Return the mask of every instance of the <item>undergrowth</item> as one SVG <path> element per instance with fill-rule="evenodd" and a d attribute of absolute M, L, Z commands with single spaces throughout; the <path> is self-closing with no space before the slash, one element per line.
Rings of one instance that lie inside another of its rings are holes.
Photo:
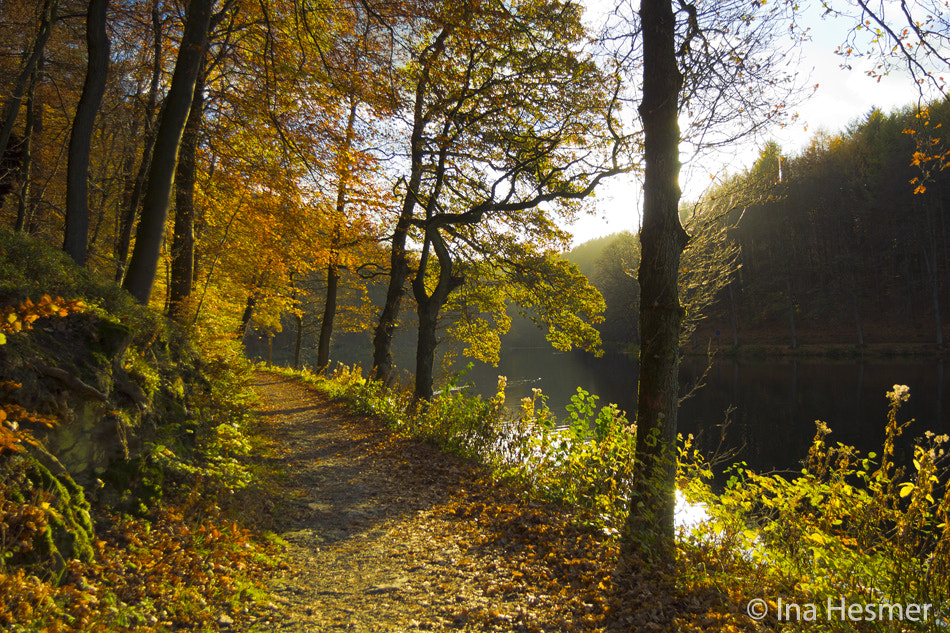
<path fill-rule="evenodd" d="M 265 535 L 249 531 L 231 517 L 239 514 L 230 502 L 234 492 L 247 485 L 253 476 L 247 457 L 253 447 L 246 431 L 250 415 L 247 364 L 219 359 L 203 366 L 207 389 L 197 391 L 188 401 L 193 417 L 186 430 L 169 424 L 127 465 L 133 474 L 124 480 L 128 488 L 111 503 L 90 505 L 83 499 L 101 497 L 99 491 L 81 489 L 66 473 L 37 480 L 37 466 L 27 449 L 44 450 L 33 429 L 58 425 L 58 420 L 26 410 L 0 398 L 0 572 L 0 628 L 12 631 L 106 631 L 119 630 L 164 631 L 176 629 L 215 630 L 252 618 L 256 620 L 268 615 L 262 579 L 280 565 L 278 552 Z M 57 552 L 51 540 L 75 536 L 76 526 L 61 525 L 64 513 L 78 510 L 86 517 L 89 554 L 81 556 L 73 546 L 73 557 L 50 566 L 45 561 Z M 174 440 L 186 432 L 193 436 L 188 444 Z M 20 385 L 6 382 L 0 390 L 15 391 Z M 68 485 L 71 496 L 48 486 Z"/>
<path fill-rule="evenodd" d="M 262 581 L 279 565 L 276 548 L 262 533 L 249 531 L 241 521 L 249 509 L 240 505 L 240 491 L 255 479 L 252 456 L 250 367 L 236 344 L 208 331 L 199 336 L 140 306 L 113 283 L 75 266 L 61 253 L 28 238 L 0 231 L 0 406 L 0 629 L 14 631 L 220 630 L 270 616 Z M 105 469 L 75 477 L 52 450 L 48 434 L 75 424 L 74 411 L 86 411 L 96 431 L 113 423 L 122 448 Z M 102 334 L 126 340 L 109 351 L 97 347 Z M 90 410 L 77 392 L 102 405 Z"/>
<path fill-rule="evenodd" d="M 820 421 L 802 472 L 796 477 L 756 474 L 740 464 L 734 467 L 724 492 L 714 495 L 707 486 L 712 473 L 695 455 L 683 460 L 680 483 L 694 500 L 704 501 L 712 518 L 683 539 L 680 549 L 685 582 L 708 587 L 725 586 L 737 602 L 762 601 L 751 608 L 764 622 L 803 631 L 943 631 L 950 622 L 950 493 L 945 445 L 948 438 L 927 432 L 914 446 L 912 460 L 904 466 L 897 460 L 897 441 L 911 422 L 898 419 L 901 406 L 910 396 L 906 386 L 896 385 L 887 395 L 890 404 L 882 453 L 862 455 L 852 447 L 828 442 L 829 428 Z"/>

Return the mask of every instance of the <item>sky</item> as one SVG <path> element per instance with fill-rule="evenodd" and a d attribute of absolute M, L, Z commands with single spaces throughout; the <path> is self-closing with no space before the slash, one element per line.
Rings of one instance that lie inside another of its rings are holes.
<path fill-rule="evenodd" d="M 840 69 L 842 59 L 833 53 L 842 41 L 848 25 L 840 19 L 810 20 L 811 40 L 804 43 L 799 71 L 805 85 L 819 85 L 809 98 L 794 109 L 798 116 L 796 121 L 783 128 L 773 128 L 764 136 L 779 143 L 784 153 L 794 155 L 807 146 L 814 134 L 820 130 L 835 133 L 842 131 L 852 122 L 862 118 L 875 106 L 886 113 L 913 102 L 917 97 L 916 87 L 908 77 L 895 74 L 884 77 L 880 82 L 867 76 L 865 67 L 852 60 L 852 70 Z M 641 182 L 622 174 L 597 190 L 593 215 L 582 215 L 571 227 L 575 246 L 591 239 L 626 230 L 636 232 L 639 223 Z M 686 165 L 681 172 L 680 183 L 685 199 L 697 199 L 711 181 L 710 174 L 723 172 L 736 173 L 752 165 L 764 140 L 759 140 L 734 148 L 733 155 L 723 156 L 705 165 Z M 607 0 L 588 0 L 592 5 L 588 13 L 594 13 Z"/>

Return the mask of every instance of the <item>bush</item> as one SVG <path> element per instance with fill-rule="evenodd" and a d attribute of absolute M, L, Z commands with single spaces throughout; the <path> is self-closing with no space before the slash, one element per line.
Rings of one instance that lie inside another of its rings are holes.
<path fill-rule="evenodd" d="M 820 422 L 804 469 L 794 478 L 753 473 L 740 465 L 734 469 L 723 494 L 713 495 L 701 477 L 688 478 L 691 497 L 705 501 L 712 518 L 684 541 L 682 552 L 687 570 L 703 561 L 718 560 L 715 568 L 726 572 L 704 580 L 710 585 L 724 582 L 749 599 L 768 592 L 789 602 L 820 605 L 822 615 L 812 623 L 798 622 L 803 630 L 853 630 L 851 622 L 827 620 L 824 611 L 827 601 L 860 604 L 933 604 L 929 621 L 879 621 L 868 624 L 868 630 L 933 630 L 935 612 L 945 612 L 950 599 L 950 501 L 944 444 L 948 437 L 929 434 L 915 446 L 911 472 L 895 463 L 895 444 L 908 424 L 897 421 L 900 408 L 910 395 L 906 387 L 897 385 L 887 395 L 890 405 L 882 454 L 861 456 L 852 446 L 828 444 L 829 428 Z"/>

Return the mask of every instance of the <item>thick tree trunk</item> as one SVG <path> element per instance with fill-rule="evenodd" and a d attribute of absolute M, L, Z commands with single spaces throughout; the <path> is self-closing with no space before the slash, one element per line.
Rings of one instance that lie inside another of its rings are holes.
<path fill-rule="evenodd" d="M 203 65 L 195 87 L 191 109 L 183 135 L 175 179 L 176 195 L 175 215 L 171 253 L 171 278 L 169 292 L 169 316 L 184 322 L 188 306 L 188 302 L 193 290 L 194 270 L 195 235 L 194 227 L 195 219 L 194 197 L 197 169 L 197 152 L 203 115 L 204 101 L 205 75 Z"/>
<path fill-rule="evenodd" d="M 641 292 L 640 312 L 641 340 L 637 419 L 637 476 L 631 498 L 623 545 L 623 566 L 629 565 L 639 558 L 672 561 L 674 553 L 674 515 L 679 352 L 678 343 L 682 315 L 677 284 L 680 257 L 688 238 L 679 220 L 678 207 L 681 194 L 678 182 L 680 168 L 679 155 L 678 99 L 682 81 L 675 55 L 675 18 L 669 0 L 642 0 L 640 10 L 644 49 L 643 96 L 639 111 L 643 123 L 645 168 L 643 224 L 640 235 L 642 253 L 638 276 Z"/>
<path fill-rule="evenodd" d="M 73 122 L 69 145 L 66 189 L 65 222 L 63 249 L 80 267 L 86 263 L 89 222 L 88 186 L 90 150 L 96 116 L 105 90 L 109 64 L 109 42 L 106 28 L 108 0 L 89 0 L 86 24 L 86 35 L 88 58 L 85 80 Z"/>
<path fill-rule="evenodd" d="M 412 283 L 413 293 L 416 301 L 419 324 L 418 329 L 414 399 L 418 402 L 429 402 L 433 396 L 434 368 L 435 351 L 437 346 L 437 327 L 441 309 L 447 301 L 450 294 L 464 282 L 463 277 L 454 274 L 451 256 L 437 228 L 433 227 L 427 230 L 418 268 Z M 439 263 L 438 280 L 434 289 L 428 294 L 426 288 L 426 276 L 428 264 L 430 260 L 430 248 L 435 251 Z"/>
<path fill-rule="evenodd" d="M 337 304 L 339 275 L 337 267 L 331 256 L 331 260 L 327 267 L 327 287 L 325 304 L 318 345 L 318 354 L 317 363 L 318 369 L 323 370 L 330 364 L 330 345 Z"/>
<path fill-rule="evenodd" d="M 182 135 L 190 111 L 196 83 L 206 50 L 213 0 L 191 0 L 186 18 L 183 38 L 158 131 L 133 252 L 123 286 L 142 304 L 147 304 L 151 295 L 163 243 L 171 189 Z"/>
<path fill-rule="evenodd" d="M 389 284 L 387 290 L 386 298 L 373 338 L 374 350 L 372 376 L 385 382 L 391 381 L 394 368 L 392 352 L 392 344 L 409 273 L 406 249 L 406 236 L 409 226 L 409 219 L 402 216 L 397 224 L 391 244 Z"/>
<path fill-rule="evenodd" d="M 41 10 L 40 25 L 29 56 L 25 58 L 18 75 L 12 92 L 4 105 L 2 127 L 0 127 L 0 157 L 5 154 L 17 120 L 21 103 L 29 81 L 43 54 L 44 49 L 52 30 L 58 7 L 58 0 L 45 0 Z"/>
<path fill-rule="evenodd" d="M 115 282 L 121 283 L 124 276 L 131 243 L 132 232 L 145 186 L 156 139 L 157 129 L 155 115 L 158 105 L 158 91 L 162 71 L 163 47 L 162 28 L 158 0 L 153 0 L 151 11 L 151 18 L 153 34 L 153 63 L 148 95 L 143 115 L 145 131 L 145 136 L 142 153 L 142 158 L 134 180 L 128 186 L 130 193 L 128 200 L 124 207 L 116 248 L 116 261 Z"/>
<path fill-rule="evenodd" d="M 374 354 L 372 376 L 387 382 L 391 380 L 394 367 L 391 348 L 409 270 L 406 248 L 407 233 L 413 219 L 422 176 L 422 166 L 424 150 L 423 134 L 425 127 L 425 98 L 428 88 L 431 63 L 442 55 L 447 40 L 454 28 L 450 26 L 444 26 L 435 40 L 419 59 L 423 69 L 415 88 L 415 94 L 412 132 L 410 139 L 411 167 L 402 209 L 391 241 L 390 280 L 385 303 L 374 336 Z"/>
<path fill-rule="evenodd" d="M 435 353 L 437 346 L 437 330 L 439 309 L 433 300 L 427 300 L 417 305 L 418 317 L 418 335 L 416 355 L 416 368 L 414 390 L 414 399 L 421 402 L 431 401 L 433 394 L 434 373 L 433 373 Z"/>

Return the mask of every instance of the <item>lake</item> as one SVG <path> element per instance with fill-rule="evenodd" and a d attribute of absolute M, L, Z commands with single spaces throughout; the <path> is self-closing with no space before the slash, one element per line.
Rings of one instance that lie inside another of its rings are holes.
<path fill-rule="evenodd" d="M 896 383 L 910 386 L 911 399 L 901 410 L 900 420 L 916 419 L 904 433 L 908 441 L 930 430 L 940 434 L 950 432 L 950 375 L 944 361 L 914 359 L 882 361 L 774 360 L 753 361 L 720 359 L 711 363 L 700 387 L 680 406 L 679 431 L 685 435 L 692 432 L 703 451 L 711 454 L 718 446 L 739 451 L 733 461 L 741 460 L 757 471 L 798 470 L 815 434 L 815 420 L 824 420 L 833 431 L 829 441 L 854 445 L 863 451 L 880 452 L 887 410 L 886 394 Z M 474 389 L 485 397 L 493 395 L 499 374 L 508 377 L 507 406 L 516 408 L 521 398 L 530 396 L 535 387 L 548 396 L 548 406 L 560 417 L 566 416 L 565 407 L 578 386 L 601 397 L 599 404 L 614 403 L 627 412 L 635 410 L 637 362 L 622 354 L 605 354 L 601 359 L 585 353 L 565 353 L 544 349 L 505 349 L 497 369 L 477 363 L 461 381 L 472 383 Z M 684 392 L 702 378 L 709 362 L 704 358 L 685 357 L 681 365 L 681 384 Z M 729 422 L 721 443 L 721 427 L 730 408 Z"/>

